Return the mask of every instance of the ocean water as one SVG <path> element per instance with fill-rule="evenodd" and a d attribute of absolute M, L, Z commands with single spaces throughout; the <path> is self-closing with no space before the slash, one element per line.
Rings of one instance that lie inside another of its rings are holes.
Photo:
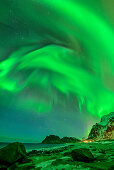
<path fill-rule="evenodd" d="M 23 143 L 25 147 L 27 152 L 33 150 L 47 149 L 60 147 L 66 145 L 64 144 L 48 144 L 34 143 Z M 0 142 L 0 149 L 8 145 L 10 143 L 6 143 Z"/>

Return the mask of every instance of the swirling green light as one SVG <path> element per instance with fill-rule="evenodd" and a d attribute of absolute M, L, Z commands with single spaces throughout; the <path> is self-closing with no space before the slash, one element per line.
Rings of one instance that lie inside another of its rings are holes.
<path fill-rule="evenodd" d="M 74 0 L 42 0 L 40 3 L 38 0 L 30 1 L 25 0 L 24 3 L 17 0 L 15 4 L 19 7 L 17 10 L 13 9 L 15 13 L 22 21 L 26 22 L 26 26 L 21 30 L 24 41 L 20 40 L 15 44 L 19 47 L 11 53 L 7 58 L 0 63 L 0 86 L 1 90 L 11 91 L 13 96 L 15 92 L 19 99 L 17 106 L 27 108 L 29 104 L 29 110 L 34 108 L 39 112 L 43 111 L 45 112 L 51 110 L 53 103 L 57 103 L 60 99 L 56 92 L 58 91 L 64 94 L 67 99 L 69 95 L 73 94 L 78 100 L 80 111 L 83 105 L 86 105 L 87 110 L 89 113 L 100 117 L 105 114 L 114 110 L 114 50 L 113 46 L 114 42 L 114 33 L 113 29 L 104 18 L 93 11 L 82 3 Z M 26 36 L 26 27 L 30 26 L 31 39 Z M 10 47 L 10 41 L 6 36 L 6 41 L 7 39 Z M 31 95 L 28 97 L 28 92 Z M 20 29 L 22 29 L 20 22 Z M 14 47 L 14 42 L 12 42 L 12 43 Z M 43 40 L 46 39 L 46 42 Z"/>

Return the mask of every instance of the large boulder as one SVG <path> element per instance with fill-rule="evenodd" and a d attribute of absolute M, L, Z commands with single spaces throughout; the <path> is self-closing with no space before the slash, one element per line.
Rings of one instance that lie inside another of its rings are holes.
<path fill-rule="evenodd" d="M 24 145 L 20 143 L 16 142 L 14 143 L 8 144 L 7 146 L 1 149 L 0 150 L 0 164 L 6 165 L 10 165 L 17 161 L 21 160 L 26 155 L 26 151 Z"/>
<path fill-rule="evenodd" d="M 60 144 L 61 142 L 61 140 L 59 136 L 51 135 L 47 136 L 42 142 L 44 144 Z"/>
<path fill-rule="evenodd" d="M 71 154 L 73 159 L 76 161 L 83 162 L 91 162 L 95 160 L 93 155 L 92 154 L 89 149 L 83 148 L 79 148 L 81 149 L 76 149 L 72 150 Z"/>
<path fill-rule="evenodd" d="M 61 141 L 64 143 L 75 143 L 80 141 L 80 140 L 74 137 L 65 137 L 61 138 Z"/>
<path fill-rule="evenodd" d="M 102 117 L 100 123 L 96 123 L 95 126 L 94 124 L 89 134 L 88 139 L 99 140 L 105 140 L 114 139 L 114 112 L 111 112 L 111 113 Z"/>

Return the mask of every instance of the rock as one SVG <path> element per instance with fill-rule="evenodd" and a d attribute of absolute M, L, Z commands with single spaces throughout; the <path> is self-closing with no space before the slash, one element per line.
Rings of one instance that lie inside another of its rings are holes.
<path fill-rule="evenodd" d="M 103 140 L 114 139 L 114 112 L 111 112 L 111 113 L 102 117 L 100 123 L 96 123 L 95 126 L 94 124 L 89 134 L 88 139 L 99 140 Z"/>
<path fill-rule="evenodd" d="M 71 156 L 71 151 L 68 151 L 63 154 L 65 156 Z"/>
<path fill-rule="evenodd" d="M 27 163 L 31 163 L 33 161 L 27 156 L 26 156 L 19 162 L 22 164 Z"/>
<path fill-rule="evenodd" d="M 106 156 L 104 155 L 99 155 L 101 156 L 97 156 L 96 161 L 106 161 Z"/>
<path fill-rule="evenodd" d="M 33 151 L 28 152 L 26 155 L 30 157 L 33 156 L 41 155 L 43 152 L 44 151 L 31 150 Z"/>
<path fill-rule="evenodd" d="M 113 170 L 114 169 L 114 165 L 111 165 L 109 169 L 107 170 Z"/>
<path fill-rule="evenodd" d="M 99 151 L 98 149 L 99 153 L 105 154 L 106 153 L 105 149 L 99 149 Z"/>
<path fill-rule="evenodd" d="M 61 142 L 61 140 L 59 136 L 51 135 L 47 136 L 42 142 L 44 144 L 60 144 Z"/>
<path fill-rule="evenodd" d="M 80 141 L 80 140 L 74 137 L 64 137 L 60 140 L 64 143 L 75 143 Z"/>
<path fill-rule="evenodd" d="M 42 155 L 44 156 L 47 155 L 51 155 L 52 153 L 52 151 L 44 151 Z"/>
<path fill-rule="evenodd" d="M 79 149 L 76 149 L 72 150 L 71 154 L 72 158 L 76 161 L 83 162 L 91 162 L 95 160 L 94 156 L 92 154 L 89 149 L 83 148 Z"/>
<path fill-rule="evenodd" d="M 35 170 L 41 170 L 42 168 L 43 167 L 39 167 L 35 168 Z"/>
<path fill-rule="evenodd" d="M 6 165 L 10 165 L 16 162 L 17 161 L 18 161 L 23 158 L 24 158 L 24 157 L 26 153 L 26 151 L 24 145 L 20 143 L 16 142 L 14 143 L 8 144 L 7 146 L 1 149 L 0 150 L 0 164 Z"/>
<path fill-rule="evenodd" d="M 36 165 L 30 165 L 24 164 L 14 169 L 11 169 L 12 170 L 32 170 L 36 169 L 35 166 Z M 10 170 L 10 169 L 9 169 L 9 170 Z"/>
<path fill-rule="evenodd" d="M 54 161 L 52 163 L 53 166 L 57 166 L 61 164 L 64 165 L 70 164 L 71 165 L 75 164 L 73 160 L 70 158 L 64 158 L 62 159 L 57 159 Z"/>
<path fill-rule="evenodd" d="M 7 165 L 0 165 L 0 170 L 7 170 Z"/>
<path fill-rule="evenodd" d="M 8 166 L 8 170 L 14 170 L 18 168 L 18 162 L 17 162 L 13 164 L 9 167 Z"/>
<path fill-rule="evenodd" d="M 97 149 L 95 148 L 93 148 L 92 151 L 97 151 Z"/>

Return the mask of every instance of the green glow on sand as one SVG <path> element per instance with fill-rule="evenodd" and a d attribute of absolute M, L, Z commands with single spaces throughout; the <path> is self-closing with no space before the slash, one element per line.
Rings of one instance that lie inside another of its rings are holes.
<path fill-rule="evenodd" d="M 29 3 L 27 9 L 27 0 L 23 3 L 17 0 L 17 6 L 19 6 L 21 12 L 20 17 L 29 25 L 31 22 L 31 34 L 34 39 L 29 39 L 26 35 L 25 30 L 23 31 L 24 41 L 19 48 L 14 51 L 4 60 L 0 64 L 0 90 L 12 91 L 12 95 L 16 93 L 19 97 L 18 107 L 23 107 L 31 109 L 35 108 L 39 112 L 43 112 L 50 111 L 53 105 L 53 99 L 56 104 L 60 100 L 56 93 L 58 91 L 64 94 L 67 98 L 70 94 L 74 94 L 78 100 L 80 112 L 83 105 L 85 105 L 88 112 L 99 117 L 112 111 L 114 111 L 114 39 L 114 30 L 103 17 L 104 15 L 102 10 L 102 16 L 82 3 L 75 2 L 74 0 L 42 0 L 37 7 L 39 9 L 39 13 L 37 15 L 37 8 L 34 9 L 34 5 L 29 6 L 29 4 L 39 3 L 37 0 Z M 44 36 L 47 41 L 47 45 L 43 44 Z M 27 89 L 30 93 L 30 97 L 26 97 Z M 9 45 L 11 40 L 13 45 L 15 43 L 13 39 L 8 41 Z M 38 30 L 36 39 L 34 30 Z M 36 45 L 30 45 L 30 42 L 34 43 Z M 39 17 L 40 19 L 40 25 L 39 22 Z"/>

